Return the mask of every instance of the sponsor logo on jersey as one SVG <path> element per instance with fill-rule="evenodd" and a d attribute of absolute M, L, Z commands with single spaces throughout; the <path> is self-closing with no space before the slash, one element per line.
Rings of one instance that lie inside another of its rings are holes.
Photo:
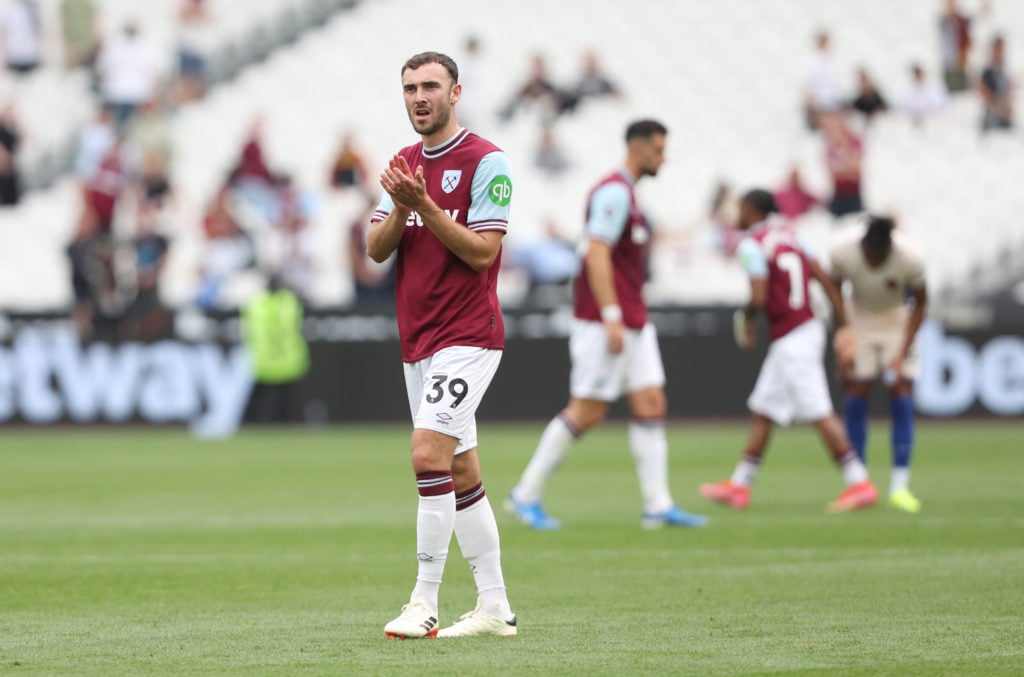
<path fill-rule="evenodd" d="M 405 224 L 406 227 L 423 227 L 424 224 L 418 212 L 413 211 L 409 215 Z M 444 209 L 445 214 L 454 221 L 458 221 L 458 218 L 460 211 L 459 209 Z"/>
<path fill-rule="evenodd" d="M 505 175 L 500 175 L 493 178 L 488 187 L 488 195 L 492 202 L 498 206 L 503 207 L 510 205 L 512 189 L 512 184 L 510 178 Z"/>
<path fill-rule="evenodd" d="M 444 170 L 441 182 L 442 190 L 447 194 L 451 193 L 456 189 L 460 182 L 462 174 L 462 169 Z"/>

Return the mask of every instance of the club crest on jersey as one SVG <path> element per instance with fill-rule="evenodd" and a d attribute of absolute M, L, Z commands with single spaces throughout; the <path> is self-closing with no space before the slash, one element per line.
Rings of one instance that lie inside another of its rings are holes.
<path fill-rule="evenodd" d="M 462 169 L 444 170 L 441 182 L 442 190 L 447 194 L 451 193 L 456 189 L 460 182 L 462 174 Z"/>

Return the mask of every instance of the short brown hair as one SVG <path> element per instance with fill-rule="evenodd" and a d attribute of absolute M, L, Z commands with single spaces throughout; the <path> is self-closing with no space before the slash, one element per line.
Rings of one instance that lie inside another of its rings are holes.
<path fill-rule="evenodd" d="M 657 120 L 649 119 L 641 119 L 633 122 L 627 127 L 625 137 L 626 143 L 638 138 L 647 140 L 656 135 L 667 135 L 668 131 L 666 126 Z"/>
<path fill-rule="evenodd" d="M 458 79 L 459 73 L 457 65 L 451 57 L 442 53 L 431 51 L 427 51 L 415 55 L 408 59 L 402 67 L 401 74 L 410 69 L 415 70 L 424 65 L 430 63 L 436 63 L 442 65 L 448 72 L 451 77 L 453 83 L 458 83 Z"/>

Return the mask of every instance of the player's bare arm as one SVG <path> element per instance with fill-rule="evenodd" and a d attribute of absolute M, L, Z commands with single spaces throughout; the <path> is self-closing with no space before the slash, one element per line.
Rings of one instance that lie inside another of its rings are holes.
<path fill-rule="evenodd" d="M 501 246 L 503 233 L 495 231 L 474 232 L 451 219 L 428 195 L 421 166 L 413 172 L 404 157 L 395 155 L 382 175 L 381 184 L 395 202 L 417 212 L 425 227 L 429 228 L 448 249 L 477 272 L 489 269 L 496 259 Z"/>
<path fill-rule="evenodd" d="M 817 261 L 812 259 L 809 262 L 810 269 L 813 279 L 817 280 L 821 285 L 827 296 L 832 307 L 834 322 L 834 326 L 837 332 L 840 328 L 845 327 L 847 323 L 843 299 L 839 288 L 832 278 Z"/>
<path fill-rule="evenodd" d="M 625 331 L 620 308 L 614 286 L 614 276 L 612 260 L 612 246 L 604 241 L 591 239 L 585 256 L 588 282 L 598 306 L 601 310 L 610 352 L 619 354 L 623 347 Z"/>
<path fill-rule="evenodd" d="M 752 348 L 756 346 L 757 340 L 756 325 L 753 320 L 767 306 L 768 290 L 768 278 L 750 278 L 750 285 L 751 289 L 749 301 L 741 310 L 737 317 L 739 321 L 734 328 L 736 343 L 745 348 Z"/>
<path fill-rule="evenodd" d="M 902 367 L 902 363 L 907 357 L 914 342 L 919 329 L 924 319 L 928 299 L 926 287 L 922 287 L 912 290 L 911 295 L 915 303 L 913 308 L 907 320 L 903 343 L 899 352 L 898 357 L 899 364 L 889 365 L 894 369 Z"/>
<path fill-rule="evenodd" d="M 381 221 L 371 223 L 366 236 L 367 253 L 369 257 L 378 263 L 384 262 L 395 250 L 399 245 L 410 210 L 396 203 L 394 207 L 387 217 Z"/>
<path fill-rule="evenodd" d="M 810 260 L 810 267 L 812 275 L 820 284 L 828 297 L 833 310 L 833 321 L 834 327 L 833 348 L 836 355 L 839 372 L 844 375 L 852 369 L 856 350 L 856 338 L 851 328 L 847 325 L 844 302 L 841 291 L 842 279 L 830 276 L 816 260 Z"/>

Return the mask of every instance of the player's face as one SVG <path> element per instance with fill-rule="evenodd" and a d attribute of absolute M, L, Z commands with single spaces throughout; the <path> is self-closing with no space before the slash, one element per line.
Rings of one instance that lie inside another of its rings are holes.
<path fill-rule="evenodd" d="M 638 165 L 640 170 L 641 176 L 656 176 L 660 167 L 665 161 L 666 136 L 662 134 L 654 134 L 648 139 L 640 141 L 640 152 Z"/>
<path fill-rule="evenodd" d="M 429 136 L 444 129 L 451 121 L 454 105 L 458 100 L 461 93 L 461 85 L 452 83 L 450 74 L 441 64 L 429 63 L 414 70 L 408 69 L 402 74 L 403 92 L 408 116 L 415 130 L 422 136 Z"/>
<path fill-rule="evenodd" d="M 861 248 L 866 264 L 872 268 L 877 268 L 883 265 L 888 258 L 890 251 L 889 249 L 879 249 L 861 244 Z"/>
<path fill-rule="evenodd" d="M 741 230 L 745 230 L 757 222 L 756 213 L 748 202 L 744 200 L 741 200 L 738 207 L 737 225 Z"/>

